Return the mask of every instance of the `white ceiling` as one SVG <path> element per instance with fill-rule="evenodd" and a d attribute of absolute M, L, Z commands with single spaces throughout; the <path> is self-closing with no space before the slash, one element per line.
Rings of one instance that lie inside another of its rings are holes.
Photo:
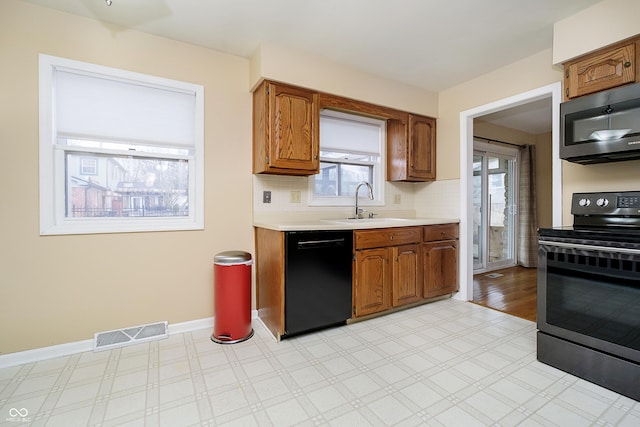
<path fill-rule="evenodd" d="M 312 54 L 385 78 L 433 91 L 438 92 L 551 47 L 554 23 L 596 3 L 601 0 L 288 0 L 113 0 L 109 8 L 103 0 L 22 0 L 28 2 L 178 40 L 249 58 L 263 41 Z"/>
<path fill-rule="evenodd" d="M 545 98 L 515 107 L 500 111 L 480 117 L 479 120 L 506 127 L 535 135 L 551 131 L 552 127 L 552 107 L 551 98 Z"/>

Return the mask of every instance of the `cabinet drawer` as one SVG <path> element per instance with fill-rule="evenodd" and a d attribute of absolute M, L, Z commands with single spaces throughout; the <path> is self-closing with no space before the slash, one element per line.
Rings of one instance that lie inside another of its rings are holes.
<path fill-rule="evenodd" d="M 363 249 L 380 247 L 395 246 L 420 242 L 422 237 L 422 231 L 420 227 L 400 227 L 396 228 L 379 229 L 365 230 L 359 230 L 355 231 L 355 245 L 356 249 Z"/>
<path fill-rule="evenodd" d="M 459 231 L 458 224 L 443 224 L 439 225 L 430 225 L 424 227 L 424 242 L 446 240 L 458 239 Z"/>

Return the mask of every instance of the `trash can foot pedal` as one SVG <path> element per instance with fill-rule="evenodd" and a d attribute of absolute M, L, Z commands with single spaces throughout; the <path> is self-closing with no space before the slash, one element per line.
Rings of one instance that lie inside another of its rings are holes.
<path fill-rule="evenodd" d="M 228 335 L 219 335 L 217 338 L 213 333 L 211 336 L 211 341 L 212 341 L 219 344 L 232 344 L 242 342 L 247 340 L 251 338 L 254 334 L 254 330 L 252 328 L 250 332 L 246 337 L 240 339 L 236 339 L 234 340 Z"/>

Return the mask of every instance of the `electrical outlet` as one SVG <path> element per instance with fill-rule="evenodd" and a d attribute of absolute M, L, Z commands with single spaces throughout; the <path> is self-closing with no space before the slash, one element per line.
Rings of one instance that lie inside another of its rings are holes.
<path fill-rule="evenodd" d="M 291 191 L 290 194 L 290 202 L 293 203 L 300 203 L 301 201 L 301 192 L 299 191 Z"/>
<path fill-rule="evenodd" d="M 401 202 L 401 195 L 399 194 L 395 194 L 394 197 L 394 204 L 400 204 Z"/>
<path fill-rule="evenodd" d="M 263 203 L 271 203 L 271 191 L 263 191 Z"/>

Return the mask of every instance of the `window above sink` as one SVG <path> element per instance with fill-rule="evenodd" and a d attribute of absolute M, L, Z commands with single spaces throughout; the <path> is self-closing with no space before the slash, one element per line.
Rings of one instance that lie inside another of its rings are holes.
<path fill-rule="evenodd" d="M 324 109 L 320 115 L 320 173 L 309 177 L 309 205 L 322 206 L 346 206 L 354 204 L 355 189 L 359 182 L 366 181 L 372 184 L 374 195 L 373 201 L 361 197 L 361 205 L 384 205 L 384 143 L 386 139 L 386 121 L 363 116 Z"/>

